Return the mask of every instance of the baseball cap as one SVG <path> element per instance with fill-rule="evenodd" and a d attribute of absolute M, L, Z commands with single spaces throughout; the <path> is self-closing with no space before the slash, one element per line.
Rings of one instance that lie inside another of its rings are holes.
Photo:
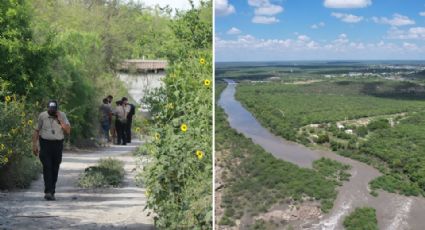
<path fill-rule="evenodd" d="M 57 110 L 58 106 L 56 101 L 54 100 L 52 100 L 48 102 L 48 109 Z"/>

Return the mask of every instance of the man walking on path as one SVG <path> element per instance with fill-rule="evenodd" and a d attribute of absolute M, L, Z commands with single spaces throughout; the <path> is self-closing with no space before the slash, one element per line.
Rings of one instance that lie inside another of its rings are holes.
<path fill-rule="evenodd" d="M 39 114 L 38 121 L 33 136 L 33 151 L 34 155 L 39 156 L 43 166 L 43 176 L 45 188 L 45 194 L 44 198 L 47 200 L 55 200 L 55 190 L 60 164 L 62 160 L 63 141 L 64 141 L 65 134 L 70 134 L 70 124 L 65 113 L 58 110 L 58 102 L 52 99 L 48 104 L 48 110 Z"/>

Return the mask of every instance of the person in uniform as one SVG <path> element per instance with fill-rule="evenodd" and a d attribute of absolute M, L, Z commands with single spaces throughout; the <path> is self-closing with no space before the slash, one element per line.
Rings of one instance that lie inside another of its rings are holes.
<path fill-rule="evenodd" d="M 70 124 L 65 113 L 58 110 L 58 103 L 54 100 L 48 101 L 48 110 L 40 113 L 38 117 L 38 121 L 33 136 L 33 151 L 34 155 L 38 156 L 43 166 L 44 191 L 46 200 L 55 200 L 55 190 L 58 177 L 59 169 L 62 159 L 63 144 L 65 135 L 69 135 L 71 128 Z"/>
<path fill-rule="evenodd" d="M 103 104 L 101 105 L 99 109 L 101 116 L 100 120 L 101 124 L 101 127 L 103 132 L 103 136 L 106 141 L 105 143 L 109 143 L 111 141 L 110 138 L 109 134 L 111 126 L 112 118 L 112 109 L 110 104 L 109 103 L 107 98 L 104 98 L 103 100 Z"/>

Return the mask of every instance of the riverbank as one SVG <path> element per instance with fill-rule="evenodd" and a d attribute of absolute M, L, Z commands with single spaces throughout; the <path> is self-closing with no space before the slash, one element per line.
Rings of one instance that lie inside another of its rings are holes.
<path fill-rule="evenodd" d="M 296 143 L 290 142 L 272 134 L 259 123 L 234 97 L 236 89 L 236 85 L 231 82 L 223 92 L 219 102 L 220 106 L 223 107 L 228 116 L 230 126 L 247 137 L 251 138 L 254 143 L 258 144 L 267 151 L 271 153 L 277 158 L 294 163 L 302 167 L 311 167 L 312 162 L 321 157 L 329 158 L 351 166 L 351 177 L 349 182 L 345 182 L 340 189 L 332 210 L 310 229 L 342 229 L 342 223 L 344 218 L 357 207 L 370 206 L 377 210 L 378 226 L 382 229 L 416 229 L 420 230 L 425 224 L 425 219 L 420 217 L 425 211 L 425 199 L 417 197 L 408 197 L 390 193 L 380 190 L 378 198 L 370 195 L 368 184 L 372 180 L 380 175 L 379 171 L 372 167 L 363 163 L 344 157 L 328 151 L 315 151 Z"/>

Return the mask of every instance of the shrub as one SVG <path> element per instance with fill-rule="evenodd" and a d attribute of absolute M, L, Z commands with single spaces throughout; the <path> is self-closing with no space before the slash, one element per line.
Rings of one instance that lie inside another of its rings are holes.
<path fill-rule="evenodd" d="M 374 131 L 380 129 L 385 129 L 390 127 L 390 125 L 387 119 L 379 119 L 374 121 L 373 121 L 368 124 L 367 127 L 369 130 Z"/>
<path fill-rule="evenodd" d="M 141 175 L 147 192 L 147 207 L 155 213 L 155 226 L 161 229 L 212 229 L 212 188 L 211 183 L 212 177 L 212 45 L 211 2 L 203 2 L 198 10 L 194 8 L 183 14 L 178 14 L 172 26 L 176 40 L 171 42 L 168 57 L 170 65 L 167 70 L 167 75 L 164 80 L 164 87 L 153 92 L 144 99 L 150 107 L 153 120 L 148 128 L 153 141 L 146 144 L 140 151 L 147 153 L 151 161 L 145 168 Z"/>
<path fill-rule="evenodd" d="M 329 142 L 329 138 L 328 134 L 320 134 L 317 139 L 317 143 L 320 144 L 326 143 Z"/>
<path fill-rule="evenodd" d="M 344 227 L 348 230 L 378 230 L 378 226 L 376 217 L 376 213 L 375 209 L 367 207 L 363 207 L 365 208 L 356 208 L 350 215 L 346 217 L 343 223 Z"/>
<path fill-rule="evenodd" d="M 4 189 L 19 188 L 25 188 L 29 186 L 31 181 L 37 178 L 42 169 L 37 158 L 33 156 L 32 151 L 31 137 L 33 131 L 34 121 L 31 119 L 32 115 L 25 112 L 30 109 L 25 107 L 25 98 L 19 98 L 15 95 L 6 95 L 0 103 L 0 158 L 0 188 Z"/>
<path fill-rule="evenodd" d="M 96 166 L 91 166 L 85 169 L 84 173 L 80 177 L 78 181 L 79 186 L 85 188 L 94 188 L 107 187 L 111 186 L 115 187 L 119 186 L 122 182 L 125 173 L 124 168 L 124 162 L 111 158 L 101 159 Z"/>

